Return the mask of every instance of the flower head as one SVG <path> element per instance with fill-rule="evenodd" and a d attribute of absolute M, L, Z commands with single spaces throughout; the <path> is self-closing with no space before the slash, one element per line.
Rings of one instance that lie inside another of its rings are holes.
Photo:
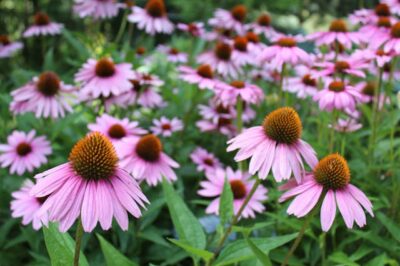
<path fill-rule="evenodd" d="M 169 119 L 164 116 L 163 116 L 158 120 L 159 119 L 154 119 L 153 121 L 153 125 L 155 125 L 150 128 L 152 130 L 153 134 L 162 136 L 167 137 L 171 136 L 173 132 L 181 131 L 183 128 L 183 124 L 181 120 L 177 118 Z"/>
<path fill-rule="evenodd" d="M 75 0 L 75 4 L 73 10 L 77 14 L 82 18 L 87 17 L 92 17 L 95 19 L 105 19 L 114 17 L 118 15 L 119 9 L 123 7 L 123 4 L 117 3 L 113 0 Z"/>
<path fill-rule="evenodd" d="M 19 50 L 20 50 L 23 48 L 23 44 L 20 42 L 15 42 L 11 41 L 7 35 L 0 35 L 0 58 L 6 58 L 10 57 Z"/>
<path fill-rule="evenodd" d="M 42 36 L 49 35 L 55 35 L 60 34 L 64 26 L 60 23 L 52 22 L 47 14 L 43 12 L 37 12 L 34 17 L 33 20 L 33 24 L 27 28 L 23 34 L 24 37 L 29 38 L 27 37 L 37 36 L 44 35 Z"/>
<path fill-rule="evenodd" d="M 206 150 L 200 147 L 198 147 L 191 153 L 190 157 L 192 160 L 197 166 L 197 171 L 204 171 L 206 172 L 215 170 L 222 167 L 222 165 L 220 161 L 216 158 L 214 154 L 210 153 Z"/>

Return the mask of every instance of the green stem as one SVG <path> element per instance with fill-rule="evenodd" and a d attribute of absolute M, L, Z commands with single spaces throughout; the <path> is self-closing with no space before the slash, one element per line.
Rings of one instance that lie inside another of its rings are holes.
<path fill-rule="evenodd" d="M 345 156 L 345 150 L 346 142 L 346 138 L 345 134 L 342 134 L 341 139 L 341 153 L 339 153 L 343 156 Z"/>
<path fill-rule="evenodd" d="M 118 44 L 122 37 L 124 32 L 125 32 L 125 30 L 127 23 L 128 10 L 127 9 L 124 13 L 122 22 L 117 35 L 115 41 L 116 44 Z"/>
<path fill-rule="evenodd" d="M 379 97 L 382 85 L 382 82 L 383 68 L 379 69 L 378 84 L 377 88 L 374 93 L 373 106 L 371 122 L 371 132 L 369 144 L 368 151 L 369 162 L 372 163 L 373 157 L 373 150 L 376 140 L 376 135 L 378 120 Z"/>
<path fill-rule="evenodd" d="M 79 261 L 81 248 L 81 243 L 83 235 L 83 228 L 82 223 L 80 218 L 79 217 L 78 221 L 76 233 L 75 238 L 75 245 L 74 262 L 73 266 L 77 266 L 79 265 Z"/>
<path fill-rule="evenodd" d="M 286 70 L 286 63 L 283 63 L 282 66 L 280 76 L 279 87 L 279 91 L 280 99 L 283 107 L 284 105 L 285 107 L 286 102 L 285 104 L 285 99 L 283 89 L 283 83 Z"/>
<path fill-rule="evenodd" d="M 256 191 L 258 187 L 261 183 L 261 180 L 258 178 L 256 178 L 256 181 L 251 189 L 249 193 L 246 197 L 238 212 L 233 218 L 229 226 L 222 237 L 218 243 L 218 244 L 212 258 L 208 261 L 206 265 L 209 266 L 211 265 L 215 258 L 217 258 L 222 249 L 223 246 L 226 240 L 232 231 L 234 225 L 238 222 L 241 215 L 250 200 Z"/>
<path fill-rule="evenodd" d="M 338 114 L 336 110 L 333 110 L 332 113 L 332 118 L 330 134 L 329 143 L 329 153 L 332 153 L 334 151 L 335 143 L 335 126 L 337 122 L 338 116 Z"/>

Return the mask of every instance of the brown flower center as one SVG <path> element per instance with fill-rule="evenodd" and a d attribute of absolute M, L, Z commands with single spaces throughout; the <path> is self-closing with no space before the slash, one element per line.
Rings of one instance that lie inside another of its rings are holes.
<path fill-rule="evenodd" d="M 229 108 L 228 108 L 221 104 L 217 105 L 217 106 L 215 110 L 218 112 L 216 113 L 223 114 L 229 114 L 230 112 Z"/>
<path fill-rule="evenodd" d="M 205 158 L 203 161 L 206 165 L 210 166 L 214 166 L 214 162 L 213 159 L 209 158 Z"/>
<path fill-rule="evenodd" d="M 231 46 L 225 43 L 219 43 L 216 45 L 215 52 L 216 56 L 221 60 L 228 61 L 230 60 L 232 52 L 232 50 Z"/>
<path fill-rule="evenodd" d="M 172 129 L 171 124 L 168 124 L 166 123 L 161 125 L 162 130 L 171 130 Z"/>
<path fill-rule="evenodd" d="M 388 5 L 383 3 L 379 3 L 381 4 L 376 5 L 375 10 L 375 14 L 378 16 L 390 16 L 391 12 L 390 13 L 390 9 Z"/>
<path fill-rule="evenodd" d="M 109 136 L 114 139 L 120 139 L 126 136 L 126 131 L 124 127 L 122 125 L 118 124 L 114 124 L 109 128 L 108 133 Z"/>
<path fill-rule="evenodd" d="M 326 189 L 334 189 L 332 190 L 343 189 L 349 183 L 350 179 L 350 171 L 346 161 L 341 155 L 337 154 L 331 154 L 322 159 L 317 165 L 313 171 L 314 175 L 316 181 L 320 184 Z"/>
<path fill-rule="evenodd" d="M 246 37 L 236 37 L 234 40 L 234 47 L 235 49 L 240 51 L 245 52 L 247 51 L 247 45 L 248 41 Z"/>
<path fill-rule="evenodd" d="M 257 24 L 261 26 L 267 27 L 270 26 L 271 22 L 271 17 L 269 15 L 265 14 L 261 14 L 258 18 L 257 20 Z"/>
<path fill-rule="evenodd" d="M 233 18 L 237 21 L 242 22 L 244 21 L 246 17 L 247 9 L 244 5 L 237 5 L 231 9 L 231 14 Z"/>
<path fill-rule="evenodd" d="M 332 21 L 332 22 L 329 28 L 329 31 L 334 32 L 347 32 L 347 26 L 344 20 L 339 19 Z"/>
<path fill-rule="evenodd" d="M 37 12 L 34 17 L 34 24 L 38 26 L 44 26 L 50 24 L 50 20 L 49 16 L 45 13 L 41 12 Z"/>
<path fill-rule="evenodd" d="M 297 44 L 295 39 L 290 37 L 283 37 L 279 39 L 276 43 L 278 46 L 285 47 L 295 47 Z"/>
<path fill-rule="evenodd" d="M 29 143 L 23 142 L 22 142 L 18 144 L 16 148 L 16 151 L 19 156 L 23 157 L 27 155 L 32 152 L 32 147 Z"/>
<path fill-rule="evenodd" d="M 200 65 L 197 69 L 197 74 L 204 78 L 212 79 L 213 77 L 213 72 L 211 66 L 207 64 L 202 64 L 204 65 Z"/>
<path fill-rule="evenodd" d="M 297 112 L 293 108 L 287 107 L 282 107 L 272 112 L 266 116 L 263 123 L 263 127 L 265 132 L 268 137 L 274 140 L 279 143 L 292 144 L 296 143 L 301 136 L 302 130 L 302 124 L 299 116 Z"/>
<path fill-rule="evenodd" d="M 385 63 L 383 67 L 383 71 L 387 73 L 390 73 L 392 68 L 391 64 L 389 63 Z"/>
<path fill-rule="evenodd" d="M 221 118 L 221 116 L 218 120 L 217 126 L 219 127 L 219 128 L 224 126 L 228 126 L 232 124 L 232 120 L 227 118 Z"/>
<path fill-rule="evenodd" d="M 344 71 L 350 68 L 350 64 L 348 62 L 344 61 L 337 61 L 335 64 L 335 70 L 337 73 L 341 73 L 342 74 L 346 72 Z"/>
<path fill-rule="evenodd" d="M 310 74 L 307 74 L 303 76 L 302 80 L 303 84 L 304 84 L 308 86 L 316 87 L 316 79 L 312 78 Z"/>
<path fill-rule="evenodd" d="M 363 87 L 362 92 L 364 95 L 373 96 L 374 96 L 374 93 L 376 88 L 376 84 L 373 82 L 369 82 Z"/>
<path fill-rule="evenodd" d="M 132 89 L 137 92 L 140 92 L 142 87 L 142 86 L 139 80 L 130 80 L 130 81 L 132 85 Z"/>
<path fill-rule="evenodd" d="M 329 85 L 329 87 L 328 87 L 330 91 L 337 92 L 341 92 L 345 90 L 345 86 L 344 82 L 340 81 L 332 81 Z"/>
<path fill-rule="evenodd" d="M 93 132 L 88 135 L 76 143 L 72 149 L 69 157 L 72 167 L 76 173 L 85 179 L 90 180 L 98 180 L 111 178 L 117 167 L 118 159 L 116 152 L 110 140 L 102 134 L 98 132 Z"/>
<path fill-rule="evenodd" d="M 394 38 L 400 38 L 400 22 L 398 22 L 394 24 L 391 28 L 391 36 Z"/>
<path fill-rule="evenodd" d="M 95 71 L 96 75 L 100 77 L 104 77 L 104 78 L 113 76 L 116 70 L 115 67 L 114 63 L 109 59 L 105 58 L 101 58 L 103 59 L 98 60 L 97 64 L 96 62 Z"/>
<path fill-rule="evenodd" d="M 138 55 L 142 55 L 145 54 L 146 50 L 145 48 L 141 46 L 142 47 L 138 47 L 136 50 L 136 54 Z"/>
<path fill-rule="evenodd" d="M 157 136 L 150 134 L 149 135 L 143 136 L 139 141 L 136 146 L 135 150 L 139 157 L 146 161 L 150 162 L 154 162 L 158 160 L 161 154 L 162 150 L 162 146 L 161 142 Z"/>
<path fill-rule="evenodd" d="M 383 56 L 388 54 L 386 53 L 384 53 L 386 52 L 382 49 L 377 50 L 375 53 L 377 56 Z"/>
<path fill-rule="evenodd" d="M 163 0 L 149 0 L 146 5 L 145 8 L 148 14 L 153 17 L 156 18 L 162 17 L 166 14 L 166 10 L 165 5 Z"/>
<path fill-rule="evenodd" d="M 199 34 L 199 30 L 198 26 L 194 23 L 189 23 L 188 26 L 188 32 L 189 32 L 193 35 L 197 35 Z"/>
<path fill-rule="evenodd" d="M 1 44 L 5 46 L 5 45 L 9 45 L 11 42 L 8 36 L 6 35 L 0 35 L 0 44 Z"/>
<path fill-rule="evenodd" d="M 179 54 L 179 50 L 175 48 L 171 48 L 169 51 L 169 54 L 174 55 L 175 55 Z"/>
<path fill-rule="evenodd" d="M 391 26 L 391 22 L 390 17 L 379 17 L 378 21 L 377 23 L 378 27 L 390 28 Z"/>
<path fill-rule="evenodd" d="M 39 77 L 38 81 L 36 85 L 39 92 L 41 93 L 45 96 L 51 97 L 55 95 L 59 92 L 60 88 L 60 80 L 58 76 L 53 72 L 47 71 L 49 72 L 43 72 Z"/>
<path fill-rule="evenodd" d="M 245 83 L 244 82 L 239 80 L 234 80 L 236 81 L 232 81 L 230 84 L 231 86 L 237 89 L 241 89 L 245 87 Z"/>
<path fill-rule="evenodd" d="M 240 180 L 232 180 L 230 181 L 230 185 L 233 195 L 234 199 L 241 199 L 245 198 L 245 197 L 247 193 L 245 184 Z"/>
<path fill-rule="evenodd" d="M 253 32 L 250 31 L 246 33 L 246 37 L 248 42 L 253 43 L 259 43 L 260 41 L 259 36 Z"/>

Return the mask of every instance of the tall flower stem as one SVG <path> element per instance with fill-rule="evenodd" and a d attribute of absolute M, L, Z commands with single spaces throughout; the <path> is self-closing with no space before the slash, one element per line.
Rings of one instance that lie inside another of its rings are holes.
<path fill-rule="evenodd" d="M 379 97 L 382 85 L 383 68 L 380 68 L 379 73 L 378 80 L 378 84 L 377 88 L 374 93 L 374 97 L 372 114 L 371 123 L 371 132 L 369 144 L 368 151 L 369 162 L 371 163 L 373 159 L 373 150 L 376 140 L 376 134 L 378 121 Z"/>
<path fill-rule="evenodd" d="M 283 107 L 286 103 L 286 100 L 284 96 L 283 87 L 284 78 L 286 70 L 286 63 L 283 63 L 282 66 L 280 75 L 279 88 L 279 93 L 280 97 L 279 97 L 281 101 Z"/>
<path fill-rule="evenodd" d="M 124 13 L 122 22 L 116 37 L 115 42 L 117 44 L 119 43 L 125 31 L 127 23 L 128 10 L 127 9 Z"/>
<path fill-rule="evenodd" d="M 335 126 L 337 122 L 338 116 L 338 112 L 335 110 L 333 110 L 332 113 L 332 118 L 330 134 L 329 141 L 329 151 L 331 154 L 334 150 L 335 144 Z"/>
<path fill-rule="evenodd" d="M 79 262 L 81 247 L 81 243 L 83 235 L 83 228 L 82 223 L 80 218 L 78 221 L 76 233 L 75 238 L 75 245 L 74 262 L 73 266 L 79 266 Z"/>
<path fill-rule="evenodd" d="M 345 154 L 346 138 L 345 134 L 342 134 L 341 139 L 341 151 L 340 149 L 341 153 L 340 153 L 343 157 Z"/>
<path fill-rule="evenodd" d="M 256 181 L 251 189 L 249 193 L 246 197 L 238 212 L 233 218 L 229 226 L 222 237 L 219 241 L 212 258 L 208 261 L 206 265 L 210 266 L 215 258 L 217 258 L 222 249 L 223 246 L 226 240 L 232 231 L 234 225 L 238 222 L 241 215 L 247 205 L 254 194 L 258 187 L 261 183 L 261 180 L 257 177 Z"/>

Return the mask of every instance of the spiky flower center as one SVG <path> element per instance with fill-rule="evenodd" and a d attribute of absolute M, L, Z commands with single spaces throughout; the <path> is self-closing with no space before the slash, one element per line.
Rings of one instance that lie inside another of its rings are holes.
<path fill-rule="evenodd" d="M 120 139 L 126 136 L 127 133 L 124 127 L 120 124 L 114 124 L 109 128 L 108 133 L 109 136 L 114 139 Z"/>
<path fill-rule="evenodd" d="M 297 44 L 295 39 L 290 37 L 283 37 L 279 39 L 276 43 L 278 46 L 285 47 L 295 47 Z"/>
<path fill-rule="evenodd" d="M 50 20 L 49 16 L 45 13 L 41 12 L 37 12 L 34 17 L 34 24 L 38 26 L 44 26 L 50 24 Z"/>
<path fill-rule="evenodd" d="M 51 97 L 55 95 L 59 92 L 60 88 L 60 80 L 58 76 L 53 72 L 48 71 L 41 74 L 36 85 L 38 91 L 44 95 L 44 96 Z"/>
<path fill-rule="evenodd" d="M 316 79 L 312 78 L 310 74 L 307 74 L 303 76 L 302 80 L 303 84 L 304 84 L 308 86 L 316 87 Z"/>
<path fill-rule="evenodd" d="M 329 26 L 329 31 L 334 32 L 347 32 L 347 26 L 344 20 L 338 19 L 333 21 L 332 20 L 330 27 Z"/>
<path fill-rule="evenodd" d="M 394 24 L 391 29 L 391 36 L 394 38 L 400 38 L 400 22 L 398 22 Z"/>
<path fill-rule="evenodd" d="M 197 74 L 204 78 L 212 79 L 213 77 L 213 72 L 211 66 L 207 64 L 202 64 L 204 65 L 200 65 L 197 69 Z"/>
<path fill-rule="evenodd" d="M 1 44 L 5 46 L 5 45 L 9 45 L 11 42 L 8 36 L 6 35 L 0 35 L 0 44 Z"/>
<path fill-rule="evenodd" d="M 391 21 L 390 17 L 379 17 L 378 21 L 377 23 L 378 27 L 390 28 L 391 26 Z"/>
<path fill-rule="evenodd" d="M 113 76 L 116 70 L 115 68 L 115 64 L 109 59 L 107 58 L 103 58 L 99 60 L 98 60 L 95 67 L 95 71 L 96 75 L 100 77 L 104 77 L 104 78 Z"/>
<path fill-rule="evenodd" d="M 93 132 L 77 142 L 71 151 L 69 157 L 72 167 L 77 174 L 87 180 L 98 180 L 110 178 L 116 170 L 118 159 L 116 152 L 110 140 L 102 134 L 98 132 Z"/>
<path fill-rule="evenodd" d="M 216 56 L 221 60 L 228 61 L 230 60 L 232 52 L 232 49 L 230 45 L 225 43 L 219 43 L 216 45 L 215 52 Z"/>
<path fill-rule="evenodd" d="M 205 158 L 203 161 L 206 165 L 210 166 L 214 166 L 214 160 L 211 158 Z"/>
<path fill-rule="evenodd" d="M 143 136 L 138 142 L 136 146 L 135 150 L 139 157 L 146 161 L 150 162 L 154 162 L 158 160 L 161 154 L 162 150 L 162 144 L 158 137 L 154 136 L 156 135 L 148 134 L 150 135 Z"/>
<path fill-rule="evenodd" d="M 332 81 L 329 85 L 329 87 L 328 87 L 330 91 L 337 92 L 341 92 L 345 90 L 345 86 L 344 82 L 340 81 Z"/>
<path fill-rule="evenodd" d="M 236 37 L 234 41 L 234 47 L 235 49 L 240 51 L 245 52 L 247 51 L 247 45 L 248 41 L 246 37 Z"/>
<path fill-rule="evenodd" d="M 22 142 L 18 144 L 16 148 L 16 151 L 19 156 L 23 157 L 27 155 L 32 152 L 32 146 L 28 143 L 26 142 Z"/>
<path fill-rule="evenodd" d="M 242 22 L 245 20 L 247 12 L 247 8 L 243 5 L 237 5 L 231 9 L 231 14 L 233 18 L 237 21 Z"/>
<path fill-rule="evenodd" d="M 153 17 L 156 18 L 162 17 L 166 14 L 166 10 L 165 5 L 163 0 L 149 0 L 146 5 L 145 8 L 148 14 Z"/>
<path fill-rule="evenodd" d="M 263 124 L 264 131 L 268 137 L 279 143 L 292 144 L 296 143 L 301 136 L 302 130 L 302 124 L 299 116 L 297 112 L 293 108 L 287 107 L 282 107 L 272 112 L 265 117 Z"/>
<path fill-rule="evenodd" d="M 372 96 L 370 97 L 374 96 L 375 88 L 376 90 L 376 84 L 373 82 L 369 82 L 363 87 L 362 92 L 365 95 Z"/>
<path fill-rule="evenodd" d="M 379 3 L 381 4 L 376 5 L 375 10 L 375 14 L 378 16 L 390 16 L 391 12 L 390 13 L 390 9 L 388 5 L 383 3 Z"/>
<path fill-rule="evenodd" d="M 245 198 L 247 193 L 245 184 L 240 180 L 232 180 L 230 181 L 230 185 L 233 195 L 234 199 L 241 199 Z"/>
<path fill-rule="evenodd" d="M 248 42 L 253 43 L 259 43 L 260 41 L 259 36 L 253 32 L 250 31 L 246 33 L 246 37 Z"/>
<path fill-rule="evenodd" d="M 136 54 L 138 55 L 142 55 L 145 54 L 146 50 L 145 48 L 141 46 L 142 47 L 138 47 L 136 50 Z"/>
<path fill-rule="evenodd" d="M 232 81 L 230 84 L 231 86 L 237 89 L 241 89 L 245 87 L 245 83 L 244 82 L 239 80 L 234 80 L 236 81 Z"/>
<path fill-rule="evenodd" d="M 261 14 L 258 18 L 257 20 L 257 24 L 261 26 L 267 27 L 270 26 L 271 22 L 271 17 L 269 15 L 265 14 Z"/>
<path fill-rule="evenodd" d="M 335 64 L 335 71 L 338 73 L 345 73 L 345 70 L 348 70 L 350 68 L 350 64 L 348 62 L 344 61 L 337 61 Z"/>
<path fill-rule="evenodd" d="M 313 172 L 316 181 L 320 184 L 326 189 L 334 189 L 332 190 L 343 189 L 349 183 L 350 179 L 350 171 L 346 161 L 341 155 L 337 154 L 331 154 L 319 161 Z"/>

